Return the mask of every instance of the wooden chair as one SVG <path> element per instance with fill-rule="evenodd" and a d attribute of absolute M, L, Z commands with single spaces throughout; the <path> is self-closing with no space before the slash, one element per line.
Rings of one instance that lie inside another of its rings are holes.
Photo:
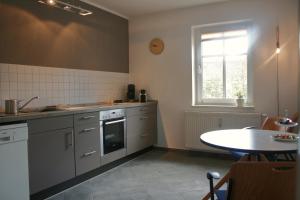
<path fill-rule="evenodd" d="M 262 124 L 260 129 L 267 130 L 280 131 L 284 131 L 283 127 L 278 126 L 274 123 L 279 120 L 279 117 L 277 116 L 273 116 L 275 117 L 266 117 Z M 291 117 L 291 119 L 293 122 L 297 122 L 299 117 L 299 115 L 300 114 L 296 113 Z M 293 128 L 292 127 L 287 129 L 287 132 L 292 132 L 293 130 Z"/>
<path fill-rule="evenodd" d="M 283 127 L 278 126 L 274 123 L 277 121 L 278 121 L 279 117 L 275 116 L 273 117 L 266 117 L 262 123 L 260 129 L 265 130 L 280 131 L 284 131 Z M 246 153 L 235 151 L 230 151 L 231 155 L 237 160 L 238 160 L 245 155 L 246 155 Z M 295 113 L 291 118 L 291 119 L 293 122 L 297 122 L 299 117 L 298 113 Z M 291 160 L 290 159 L 289 157 L 293 158 L 292 157 L 291 155 L 284 155 L 287 160 Z M 293 132 L 293 127 L 287 129 L 287 132 Z M 274 159 L 276 158 L 272 155 L 266 155 L 269 157 L 273 157 L 270 159 Z M 254 128 L 256 127 L 247 127 L 244 129 Z"/>
<path fill-rule="evenodd" d="M 296 192 L 296 164 L 291 162 L 238 162 L 233 164 L 227 176 L 227 190 L 221 190 L 213 188 L 213 179 L 218 178 L 217 173 L 208 173 L 207 176 L 210 182 L 210 189 L 211 194 L 217 194 L 218 200 L 295 200 Z M 211 195 L 211 200 L 215 200 L 214 195 Z M 203 200 L 208 198 L 204 197 Z"/>

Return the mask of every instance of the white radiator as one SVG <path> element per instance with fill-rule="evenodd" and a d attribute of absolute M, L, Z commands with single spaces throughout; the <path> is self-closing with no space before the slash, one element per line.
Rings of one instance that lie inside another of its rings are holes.
<path fill-rule="evenodd" d="M 204 151 L 208 151 L 223 152 L 214 148 L 211 148 L 204 144 L 200 142 L 200 135 L 206 132 L 210 131 L 226 129 L 234 129 L 247 127 L 251 126 L 260 127 L 261 121 L 261 113 L 241 113 L 209 112 L 189 111 L 185 113 L 185 146 L 187 149 L 191 149 Z"/>

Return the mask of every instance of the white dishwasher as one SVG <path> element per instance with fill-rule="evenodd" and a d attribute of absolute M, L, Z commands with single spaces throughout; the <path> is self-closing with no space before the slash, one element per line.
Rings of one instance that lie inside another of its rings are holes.
<path fill-rule="evenodd" d="M 29 186 L 28 163 L 28 153 L 27 149 L 28 133 L 27 123 L 18 123 L 20 124 L 4 125 L 0 125 L 0 200 L 29 200 Z"/>

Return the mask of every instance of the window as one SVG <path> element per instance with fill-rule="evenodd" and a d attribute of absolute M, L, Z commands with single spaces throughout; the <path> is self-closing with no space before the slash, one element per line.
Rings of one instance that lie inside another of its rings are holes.
<path fill-rule="evenodd" d="M 252 74 L 250 64 L 250 52 L 249 54 L 250 34 L 249 23 L 243 22 L 245 23 L 235 23 L 201 27 L 197 27 L 193 28 L 193 37 L 194 41 L 193 56 L 194 62 L 193 93 L 194 105 L 209 104 L 234 104 L 238 94 L 242 94 L 248 104 L 252 104 L 252 93 L 251 80 Z"/>

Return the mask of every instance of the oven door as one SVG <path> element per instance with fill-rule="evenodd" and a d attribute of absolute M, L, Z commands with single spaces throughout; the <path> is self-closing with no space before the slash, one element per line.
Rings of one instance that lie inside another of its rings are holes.
<path fill-rule="evenodd" d="M 102 148 L 101 155 L 103 156 L 105 155 L 121 149 L 125 148 L 125 138 L 126 124 L 126 120 L 123 116 L 122 118 L 119 118 L 107 120 L 103 120 L 101 126 L 101 144 Z"/>

